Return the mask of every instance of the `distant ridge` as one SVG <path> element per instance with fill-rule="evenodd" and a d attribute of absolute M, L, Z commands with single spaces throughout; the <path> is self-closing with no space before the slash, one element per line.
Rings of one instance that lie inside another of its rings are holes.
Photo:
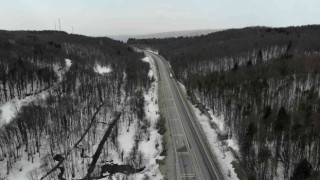
<path fill-rule="evenodd" d="M 206 35 L 215 32 L 221 31 L 223 29 L 202 29 L 198 30 L 180 31 L 162 32 L 143 35 L 116 35 L 108 36 L 111 38 L 115 40 L 119 40 L 125 42 L 130 38 L 141 39 L 161 38 L 176 38 L 181 36 L 184 37 L 191 37 L 195 36 Z"/>

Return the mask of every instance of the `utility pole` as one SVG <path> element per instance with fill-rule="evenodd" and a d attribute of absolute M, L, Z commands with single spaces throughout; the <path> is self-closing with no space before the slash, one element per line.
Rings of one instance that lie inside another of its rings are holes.
<path fill-rule="evenodd" d="M 60 17 L 59 19 L 58 17 L 59 25 L 59 31 L 61 31 L 61 30 Z"/>

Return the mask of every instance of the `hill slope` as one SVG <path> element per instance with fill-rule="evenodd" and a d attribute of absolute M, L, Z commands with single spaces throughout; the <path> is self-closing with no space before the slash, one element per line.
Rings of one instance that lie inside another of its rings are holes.
<path fill-rule="evenodd" d="M 218 118 L 219 122 L 211 121 L 212 130 L 220 133 L 221 142 L 227 145 L 229 139 L 237 140 L 240 151 L 234 151 L 239 157 L 240 161 L 245 167 L 247 176 L 252 179 L 300 179 L 315 177 L 319 177 L 320 160 L 320 154 L 318 153 L 320 136 L 320 120 L 319 116 L 320 88 L 319 84 L 320 78 L 320 25 L 280 28 L 254 27 L 239 29 L 231 29 L 199 37 L 156 39 L 130 40 L 129 43 L 137 46 L 155 49 L 170 62 L 177 78 L 185 84 L 189 95 L 195 102 L 199 101 L 203 105 L 202 112 L 208 111 Z M 230 150 L 230 146 L 225 147 Z"/>
<path fill-rule="evenodd" d="M 100 178 L 111 176 L 118 178 L 139 179 L 151 177 L 158 179 L 163 178 L 156 163 L 156 159 L 161 159 L 162 146 L 161 137 L 156 128 L 158 118 L 156 98 L 156 84 L 154 77 L 150 77 L 150 64 L 141 60 L 144 56 L 126 45 L 108 38 L 95 38 L 52 31 L 0 31 L 0 179 L 65 179 Z"/>

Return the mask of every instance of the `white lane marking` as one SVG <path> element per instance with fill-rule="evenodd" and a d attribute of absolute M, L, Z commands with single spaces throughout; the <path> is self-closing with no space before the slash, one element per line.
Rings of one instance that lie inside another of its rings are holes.
<path fill-rule="evenodd" d="M 167 107 L 167 102 L 165 101 L 167 112 L 168 117 L 170 117 L 169 112 L 168 105 Z M 164 93 L 164 87 L 163 83 L 164 85 L 164 79 L 162 82 L 162 87 Z M 171 97 L 173 97 L 172 94 L 170 86 L 169 89 Z M 191 165 L 193 172 L 195 172 L 193 165 Z M 184 131 L 183 130 L 184 138 L 186 138 L 186 135 Z M 177 152 L 176 145 L 174 145 L 175 151 L 176 152 Z M 170 97 L 171 101 L 172 99 L 175 105 L 176 107 L 176 105 L 173 99 L 171 98 Z M 179 117 L 179 118 L 181 118 L 179 114 L 180 113 L 177 113 Z M 167 84 L 168 82 L 167 77 L 165 79 L 167 80 Z M 169 122 L 171 125 L 172 128 L 172 125 L 170 121 Z M 180 123 L 181 123 L 181 119 L 180 119 Z M 171 127 L 171 131 L 173 130 Z M 189 145 L 188 143 L 188 147 L 190 147 Z M 180 124 L 181 125 L 182 127 L 182 124 Z M 168 99 L 167 97 L 166 99 Z M 174 134 L 173 132 L 172 134 Z M 177 157 L 177 154 L 176 155 Z"/>
<path fill-rule="evenodd" d="M 209 156 L 207 151 L 207 147 L 206 144 L 205 146 L 202 138 L 203 137 L 199 135 L 198 130 L 192 119 L 196 117 L 190 115 L 189 110 L 188 108 L 187 110 L 187 106 L 184 101 L 180 92 L 180 90 L 175 82 L 173 82 L 173 83 L 177 89 L 177 90 L 182 102 L 185 107 L 190 120 L 191 120 L 191 122 L 198 137 L 198 140 L 199 138 L 201 145 L 205 148 L 203 148 L 205 152 L 207 157 L 210 157 L 211 160 L 211 156 Z M 215 167 L 212 163 L 210 159 L 209 162 L 211 166 L 211 167 L 214 171 L 216 176 L 220 178 L 220 176 L 217 172 Z"/>

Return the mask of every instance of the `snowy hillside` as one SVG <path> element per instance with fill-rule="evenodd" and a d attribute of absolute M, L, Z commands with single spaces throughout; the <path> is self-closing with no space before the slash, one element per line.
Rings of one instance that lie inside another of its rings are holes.
<path fill-rule="evenodd" d="M 0 179 L 16 180 L 33 179 L 80 179 L 85 178 L 114 179 L 122 178 L 129 179 L 162 179 L 156 160 L 165 158 L 161 154 L 163 149 L 162 144 L 162 136 L 158 133 L 157 124 L 159 117 L 159 110 L 157 102 L 157 83 L 154 63 L 132 49 L 118 42 L 105 38 L 92 38 L 80 36 L 46 32 L 15 32 L 9 34 L 9 40 L 4 38 L 0 43 L 14 42 L 8 51 L 13 51 L 14 57 L 4 53 L 0 61 L 0 67 L 5 69 L 4 73 L 0 74 L 0 93 L 1 99 L 0 110 Z M 20 56 L 20 50 L 25 50 L 24 54 L 17 61 L 16 56 Z M 24 37 L 36 37 L 35 43 Z M 33 47 L 39 47 L 39 51 L 28 51 Z"/>
<path fill-rule="evenodd" d="M 158 39 L 131 40 L 129 43 L 155 50 L 171 63 L 176 78 L 185 84 L 187 93 L 197 109 L 205 116 L 199 116 L 200 122 L 219 159 L 221 149 L 225 157 L 224 163 L 230 164 L 230 157 L 234 156 L 239 161 L 233 164 L 234 170 L 240 179 L 318 179 L 320 175 L 319 151 L 320 129 L 320 110 L 319 106 L 320 98 L 320 70 L 320 25 L 314 25 L 304 26 L 280 28 L 260 27 L 249 27 L 241 29 L 231 29 L 214 33 L 199 37 Z M 229 174 L 233 175 L 232 170 Z"/>

